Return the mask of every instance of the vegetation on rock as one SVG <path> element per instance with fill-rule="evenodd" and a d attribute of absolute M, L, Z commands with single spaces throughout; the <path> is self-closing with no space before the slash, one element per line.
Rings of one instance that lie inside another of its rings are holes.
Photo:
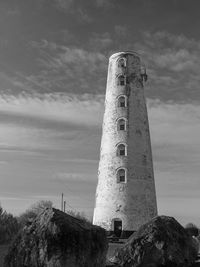
<path fill-rule="evenodd" d="M 19 222 L 18 224 L 17 218 L 15 218 L 12 214 L 8 213 L 0 206 L 0 244 L 4 244 L 8 243 L 12 240 L 13 236 L 15 236 L 18 231 L 20 227 Z"/>
<path fill-rule="evenodd" d="M 38 214 L 42 211 L 47 208 L 52 208 L 53 204 L 51 201 L 43 200 L 41 200 L 35 203 L 23 213 L 18 217 L 18 221 L 21 227 L 24 227 L 26 223 L 29 223 L 36 218 Z"/>
<path fill-rule="evenodd" d="M 39 267 L 43 266 L 50 267 L 50 266 L 63 267 L 67 266 L 74 267 L 102 267 L 105 265 L 105 261 L 107 249 L 107 242 L 105 230 L 97 226 L 94 226 L 84 220 L 78 219 L 56 209 L 52 208 L 47 208 L 40 213 L 29 225 L 27 224 L 20 232 L 11 246 L 5 261 L 5 267 L 26 267 L 24 266 Z"/>
<path fill-rule="evenodd" d="M 195 236 L 195 237 L 199 236 L 200 232 L 199 228 L 193 223 L 188 223 L 185 227 L 186 230 L 190 236 Z"/>
<path fill-rule="evenodd" d="M 144 225 L 140 227 L 138 231 L 133 234 L 123 248 L 116 251 L 115 256 L 112 260 L 117 266 L 130 267 L 148 267 L 152 266 L 156 267 L 165 266 L 186 267 L 190 266 L 196 259 L 197 255 L 197 251 L 192 238 L 187 232 L 174 218 L 165 216 L 157 216 Z"/>

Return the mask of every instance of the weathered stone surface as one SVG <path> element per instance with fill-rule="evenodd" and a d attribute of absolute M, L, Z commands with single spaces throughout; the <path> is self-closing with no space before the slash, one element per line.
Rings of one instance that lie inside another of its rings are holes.
<path fill-rule="evenodd" d="M 19 234 L 11 246 L 5 261 L 5 267 L 66 267 L 100 267 L 105 266 L 105 262 L 107 247 L 107 243 L 105 230 L 82 220 L 75 218 L 67 214 L 55 209 L 47 209 L 37 216 L 37 218 L 29 225 L 24 227 L 24 228 Z"/>
<path fill-rule="evenodd" d="M 185 230 L 174 218 L 165 216 L 157 216 L 147 223 L 140 227 L 138 231 L 132 235 L 124 246 L 124 247 L 116 251 L 114 256 L 111 260 L 116 266 L 131 267 L 156 267 L 160 266 L 175 267 L 187 267 L 194 263 L 197 255 L 197 252 L 192 239 Z"/>

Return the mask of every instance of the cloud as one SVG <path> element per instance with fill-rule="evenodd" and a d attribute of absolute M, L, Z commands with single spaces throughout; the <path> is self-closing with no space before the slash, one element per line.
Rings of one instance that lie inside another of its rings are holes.
<path fill-rule="evenodd" d="M 106 59 L 104 55 L 100 53 L 89 52 L 85 50 L 79 48 L 75 48 L 63 47 L 63 53 L 60 54 L 58 58 L 59 58 L 61 62 L 68 64 L 83 64 L 83 68 L 84 67 L 90 68 L 90 72 L 97 71 L 98 65 L 100 63 L 105 62 Z"/>
<path fill-rule="evenodd" d="M 16 116 L 17 115 L 24 117 L 31 117 L 45 120 L 54 121 L 64 122 L 76 125 L 95 126 L 99 126 L 103 113 L 103 109 L 104 95 L 94 95 L 84 94 L 82 95 L 58 94 L 38 94 L 30 95 L 24 94 L 16 96 L 8 95 L 4 94 L 0 95 L 0 112 L 1 112 Z"/>
<path fill-rule="evenodd" d="M 96 165 L 98 161 L 96 160 L 98 159 L 89 159 L 83 158 L 81 159 L 64 159 L 65 162 L 73 163 L 84 164 L 95 164 Z"/>
<path fill-rule="evenodd" d="M 57 173 L 55 178 L 57 182 L 58 181 L 61 182 L 66 183 L 70 181 L 71 182 L 76 182 L 74 183 L 81 182 L 88 182 L 86 183 L 96 182 L 96 179 L 94 179 L 94 175 L 89 173 Z"/>
<path fill-rule="evenodd" d="M 4 165 L 9 163 L 6 161 L 0 161 L 0 165 Z"/>
<path fill-rule="evenodd" d="M 127 37 L 128 33 L 127 26 L 119 25 L 117 25 L 114 27 L 115 31 L 115 32 L 117 35 L 118 36 L 121 38 L 123 38 Z"/>
<path fill-rule="evenodd" d="M 41 70 L 39 74 L 30 75 L 25 78 L 30 88 L 37 87 L 41 92 L 46 91 L 71 92 L 80 94 L 84 92 L 97 94 L 105 92 L 108 60 L 107 55 L 111 53 L 118 42 L 119 35 L 125 36 L 130 35 L 130 31 L 125 26 L 117 25 L 115 27 L 116 34 L 114 35 L 108 32 L 100 33 L 93 33 L 88 41 L 89 50 L 79 46 L 66 46 L 43 40 L 40 42 L 32 42 L 31 46 L 39 50 L 40 57 L 37 60 Z M 145 32 L 140 41 L 133 44 L 129 40 L 125 45 L 121 43 L 120 47 L 128 49 L 132 48 L 140 53 L 142 58 L 145 63 L 149 77 L 149 81 L 146 86 L 146 93 L 149 98 L 158 98 L 165 101 L 167 100 L 184 101 L 200 101 L 200 95 L 199 87 L 200 77 L 200 44 L 198 40 L 190 39 L 182 35 L 174 35 L 167 32 L 154 32 L 156 33 Z"/>
<path fill-rule="evenodd" d="M 19 8 L 17 8 L 16 6 L 10 9 L 7 9 L 7 12 L 6 12 L 8 16 L 19 16 L 21 12 L 20 12 Z"/>
<path fill-rule="evenodd" d="M 90 17 L 88 13 L 88 12 L 84 5 L 83 5 L 81 1 L 75 0 L 53 0 L 55 4 L 55 5 L 60 12 L 63 12 L 68 14 L 72 14 L 76 20 L 82 23 L 91 23 L 92 21 L 91 15 Z"/>
<path fill-rule="evenodd" d="M 40 72 L 24 76 L 24 88 L 33 90 L 34 89 L 40 92 L 66 92 L 79 94 L 88 93 L 100 94 L 105 92 L 108 60 L 108 55 L 115 51 L 115 46 L 119 49 L 132 49 L 139 52 L 147 68 L 149 79 L 146 85 L 146 93 L 149 98 L 158 98 L 164 101 L 173 100 L 180 102 L 196 101 L 200 101 L 199 81 L 200 83 L 200 45 L 199 40 L 189 39 L 183 35 L 174 35 L 168 32 L 156 32 L 154 33 L 146 32 L 142 34 L 139 42 L 131 43 L 131 39 L 125 42 L 126 37 L 131 35 L 131 31 L 121 24 L 115 26 L 115 32 L 92 33 L 85 46 L 75 45 L 61 45 L 55 42 L 51 42 L 45 39 L 40 41 L 34 41 L 30 42 L 30 49 L 36 50 L 39 55 L 36 60 Z M 23 78 L 18 77 L 15 82 L 22 83 Z M 119 41 L 123 35 L 123 42 Z"/>
<path fill-rule="evenodd" d="M 30 46 L 39 50 L 40 57 L 36 60 L 42 70 L 39 74 L 35 75 L 31 75 L 27 77 L 30 81 L 41 85 L 42 88 L 47 88 L 47 90 L 78 93 L 81 94 L 82 92 L 86 93 L 88 92 L 98 94 L 103 91 L 103 87 L 105 83 L 106 76 L 107 64 L 107 60 L 104 54 L 97 52 L 88 51 L 84 49 L 75 47 L 71 47 L 60 45 L 46 41 L 45 39 L 40 42 L 34 42 L 30 43 Z"/>
<path fill-rule="evenodd" d="M 151 98 L 158 98 L 165 101 L 172 100 L 178 102 L 190 102 L 192 101 L 199 102 L 200 98 L 199 86 L 200 68 L 200 40 L 190 39 L 183 35 L 174 35 L 168 32 L 163 31 L 154 33 L 146 32 L 142 35 L 144 39 L 134 45 L 136 51 L 140 53 L 142 58 L 146 65 L 147 69 L 147 73 L 149 73 L 149 83 L 147 83 L 147 96 Z"/>
<path fill-rule="evenodd" d="M 184 34 L 176 35 L 166 31 L 158 31 L 153 33 L 151 32 L 147 32 L 147 31 L 143 33 L 144 43 L 148 44 L 151 48 L 162 48 L 166 49 L 166 47 L 179 48 L 183 48 L 189 49 L 198 48 L 200 43 L 193 38 L 187 38 Z"/>
<path fill-rule="evenodd" d="M 103 107 L 107 66 L 106 55 L 111 47 L 116 43 L 117 36 L 113 38 L 112 33 L 106 32 L 102 34 L 95 33 L 91 35 L 89 42 L 93 49 L 86 49 L 82 46 L 62 45 L 45 39 L 38 42 L 34 41 L 30 45 L 31 49 L 36 49 L 39 53 L 37 60 L 39 68 L 37 73 L 25 76 L 27 88 L 31 88 L 30 92 L 12 95 L 8 92 L 0 96 L 1 139 L 5 150 L 1 151 L 3 159 L 12 167 L 12 173 L 19 171 L 18 183 L 23 186 L 25 178 L 20 178 L 25 172 L 28 176 L 32 170 L 31 178 L 36 184 L 33 191 L 37 191 L 36 185 L 41 185 L 39 193 L 45 195 L 47 190 L 59 194 L 65 185 L 72 187 L 72 191 L 84 194 L 94 196 L 95 188 L 93 181 L 97 176 L 95 172 L 97 168 L 101 133 L 101 126 L 104 107 Z M 158 32 L 154 34 L 145 33 L 142 40 L 134 45 L 136 50 L 140 50 L 142 57 L 146 64 L 149 81 L 146 86 L 145 92 L 148 97 L 148 105 L 157 192 L 160 211 L 179 214 L 181 207 L 181 199 L 186 199 L 187 207 L 198 202 L 200 192 L 198 188 L 200 144 L 199 137 L 200 132 L 199 121 L 200 108 L 199 103 L 200 96 L 199 89 L 200 78 L 199 71 L 199 41 L 187 38 L 182 35 L 178 36 L 165 32 Z M 11 84 L 20 85 L 23 89 L 23 78 L 17 78 Z M 73 200 L 76 206 L 81 200 L 73 197 L 72 192 L 69 197 L 73 207 Z M 38 152 L 43 152 L 39 155 L 25 153 L 34 149 Z M 6 148 L 12 150 L 16 153 L 5 153 Z M 2 170 L 6 169 L 6 164 L 0 164 Z M 49 188 L 45 188 L 47 182 L 51 181 Z M 131 42 L 128 46 L 132 46 Z M 48 149 L 48 153 L 44 152 Z"/>
<path fill-rule="evenodd" d="M 55 3 L 58 8 L 63 9 L 66 11 L 68 11 L 72 6 L 75 0 L 54 0 Z"/>
<path fill-rule="evenodd" d="M 174 199 L 174 203 L 179 202 L 181 198 L 188 198 L 188 204 L 191 203 L 193 198 L 199 198 L 200 190 L 198 185 L 199 183 L 199 174 L 200 170 L 199 166 L 200 156 L 200 143 L 199 139 L 200 129 L 199 125 L 200 117 L 200 106 L 191 104 L 164 103 L 160 101 L 149 100 L 148 105 L 150 127 L 154 165 L 155 178 L 156 182 L 156 187 L 160 213 L 166 213 L 166 206 L 168 210 L 167 214 L 175 215 L 173 207 L 170 203 L 172 198 Z M 176 208 L 176 216 L 180 215 L 179 208 Z M 198 206 L 193 206 L 194 211 Z"/>
<path fill-rule="evenodd" d="M 93 33 L 89 40 L 89 46 L 90 46 L 92 50 L 99 51 L 105 50 L 109 48 L 113 45 L 113 40 L 110 34 L 111 33 L 105 32 L 101 34 L 97 33 Z"/>
<path fill-rule="evenodd" d="M 200 105 L 188 104 L 164 103 L 159 100 L 157 101 L 153 100 L 149 100 L 148 104 L 149 114 L 152 142 L 155 147 L 155 157 L 156 161 L 163 161 L 163 163 L 170 163 L 176 167 L 176 162 L 182 164 L 185 169 L 184 164 L 197 164 L 200 157 L 199 148 L 200 142 L 199 138 L 200 128 Z M 156 154 L 159 152 L 160 154 Z"/>
<path fill-rule="evenodd" d="M 104 109 L 104 95 L 92 95 L 86 94 L 82 95 L 64 94 L 53 93 L 55 94 L 39 94 L 29 95 L 25 94 L 16 96 L 6 95 L 4 94 L 0 95 L 0 102 L 1 132 L 4 136 L 12 138 L 15 126 L 20 129 L 20 136 L 27 133 L 28 129 L 36 136 L 40 136 L 45 129 L 51 130 L 48 135 L 53 137 L 55 135 L 61 139 L 65 136 L 70 139 L 70 132 L 66 133 L 66 127 L 69 126 L 73 134 L 78 130 L 90 127 L 98 129 L 100 135 Z M 160 100 L 148 99 L 148 108 L 150 123 L 152 142 L 155 149 L 154 154 L 155 160 L 162 163 L 167 166 L 171 163 L 173 168 L 176 167 L 175 161 L 181 164 L 195 164 L 198 162 L 200 153 L 198 149 L 200 146 L 199 136 L 200 130 L 200 108 L 199 104 L 187 103 L 164 102 Z M 13 135 L 13 144 L 15 143 L 15 139 Z"/>
<path fill-rule="evenodd" d="M 95 0 L 95 2 L 97 6 L 98 7 L 108 9 L 113 9 L 115 6 L 115 2 L 117 1 L 113 0 Z"/>
<path fill-rule="evenodd" d="M 51 199 L 59 205 L 60 201 L 55 199 L 63 190 L 70 205 L 88 210 L 91 215 L 93 204 L 97 179 L 98 157 L 100 144 L 103 109 L 103 96 L 85 95 L 45 94 L 34 95 L 8 96 L 3 95 L 0 99 L 0 113 L 17 114 L 30 119 L 34 116 L 39 121 L 42 117 L 44 126 L 46 120 L 59 122 L 55 127 L 40 129 L 37 123 L 31 127 L 17 122 L 1 123 L 0 138 L 5 145 L 1 144 L 0 155 L 9 164 L 0 164 L 4 190 L 12 191 L 10 185 L 14 183 L 12 177 L 14 173 L 18 184 L 15 188 L 15 194 L 23 194 L 22 190 L 30 191 L 32 195 L 52 195 Z M 193 203 L 192 198 L 198 199 L 200 194 L 198 185 L 200 153 L 200 142 L 199 138 L 200 132 L 200 108 L 199 104 L 187 103 L 164 102 L 160 100 L 148 99 L 148 109 L 153 153 L 156 185 L 160 212 L 175 214 L 182 216 L 179 212 L 181 198 L 187 198 L 189 203 Z M 177 209 L 170 205 L 166 206 L 166 202 L 170 203 L 172 197 L 177 204 Z M 8 153 L 1 148 L 10 146 L 10 152 L 15 146 L 15 153 Z M 10 199 L 8 207 L 11 208 L 13 202 Z M 74 125 L 80 125 L 78 130 Z M 10 170 L 5 171 L 8 165 Z M 83 200 L 86 195 L 87 199 Z M 61 127 L 64 123 L 65 127 Z"/>
<path fill-rule="evenodd" d="M 89 95 L 81 95 L 47 94 L 37 94 L 33 95 L 20 95 L 16 96 L 4 95 L 0 95 L 0 149 L 0 155 L 5 162 L 7 156 L 10 163 L 10 157 L 17 157 L 24 160 L 29 158 L 35 162 L 34 164 L 38 165 L 37 158 L 46 162 L 61 162 L 67 166 L 77 164 L 83 166 L 87 164 L 96 164 L 98 153 L 98 146 L 100 139 L 98 135 L 102 122 L 104 97 L 101 95 L 97 96 Z M 22 160 L 22 165 L 24 164 Z"/>
<path fill-rule="evenodd" d="M 70 131 L 66 132 L 66 128 L 61 128 L 62 124 L 69 125 L 74 136 L 76 131 L 75 125 L 83 127 L 98 127 L 99 135 L 101 134 L 101 128 L 103 113 L 103 96 L 83 95 L 81 97 L 76 95 L 48 94 L 47 95 L 12 97 L 8 97 L 0 98 L 0 112 L 8 113 L 10 116 L 18 114 L 22 119 L 23 117 L 40 119 L 45 126 L 45 121 L 57 121 L 61 124 L 53 124 L 51 131 L 46 132 L 44 127 L 41 131 L 39 122 L 35 124 L 36 128 L 24 128 L 22 120 L 22 125 L 18 125 L 18 121 L 14 118 L 12 124 L 5 126 L 6 120 L 2 126 L 1 134 L 7 138 L 10 136 L 11 144 L 14 144 L 20 135 L 22 140 L 21 144 L 28 144 L 30 136 L 29 131 L 31 135 L 31 140 L 36 140 L 44 135 L 47 140 L 58 137 L 61 141 L 64 137 L 70 139 Z M 200 106 L 196 104 L 165 103 L 159 100 L 148 99 L 148 108 L 152 141 L 155 164 L 159 171 L 166 171 L 169 167 L 173 173 L 184 169 L 184 172 L 191 171 L 191 172 L 198 171 L 198 163 L 200 159 L 200 153 L 199 149 L 200 145 L 199 137 L 200 131 L 200 115 Z M 45 145 L 44 139 L 42 144 Z M 24 135 L 28 135 L 27 139 Z M 19 131 L 20 134 L 15 133 Z"/>
<path fill-rule="evenodd" d="M 200 42 L 193 39 L 189 39 L 182 35 L 174 35 L 167 32 L 157 32 L 153 34 L 149 32 L 145 32 L 143 38 L 144 43 L 140 45 L 144 51 L 142 52 L 147 60 L 155 65 L 156 68 L 162 68 L 170 71 L 177 72 L 189 71 L 194 72 L 198 71 L 198 67 L 200 63 L 197 56 L 200 54 Z M 138 50 L 140 44 L 137 44 Z"/>
<path fill-rule="evenodd" d="M 158 199 L 159 213 L 174 216 L 179 219 L 181 217 L 182 222 L 186 223 L 190 213 L 182 213 L 183 207 L 187 206 L 189 207 L 194 218 L 198 207 L 199 197 L 200 193 L 199 184 L 199 175 L 200 169 L 199 165 L 200 159 L 200 142 L 199 138 L 200 132 L 200 104 L 191 104 L 165 103 L 159 100 L 148 100 L 148 106 L 151 136 L 154 165 L 156 188 Z M 184 202 L 180 201 L 184 198 Z"/>
<path fill-rule="evenodd" d="M 194 72 L 196 70 L 195 57 L 190 54 L 188 50 L 184 49 L 181 49 L 177 51 L 173 51 L 171 50 L 165 51 L 165 53 L 160 55 L 156 55 L 154 59 L 155 62 L 159 69 L 160 68 L 167 68 L 173 71 L 177 71 L 178 72 L 186 70 L 191 70 L 191 68 Z"/>
<path fill-rule="evenodd" d="M 0 72 L 0 91 L 9 94 L 17 94 L 23 92 L 21 91 L 33 92 L 32 88 L 28 87 L 25 86 L 26 82 L 27 82 L 25 77 L 18 73 L 14 73 L 12 72 L 8 73 L 4 72 Z M 0 65 L 2 65 L 1 62 Z"/>

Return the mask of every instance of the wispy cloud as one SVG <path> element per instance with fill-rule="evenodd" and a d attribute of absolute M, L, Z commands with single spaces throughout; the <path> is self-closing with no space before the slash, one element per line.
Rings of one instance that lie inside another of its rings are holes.
<path fill-rule="evenodd" d="M 152 142 L 155 149 L 155 160 L 158 162 L 162 162 L 164 166 L 169 167 L 168 163 L 171 163 L 172 167 L 170 168 L 177 167 L 176 163 L 182 164 L 182 168 L 185 169 L 185 164 L 192 164 L 191 168 L 193 168 L 193 164 L 198 164 L 200 157 L 200 153 L 199 149 L 200 145 L 199 135 L 200 131 L 200 105 L 186 104 L 168 103 L 164 103 L 160 101 L 155 101 L 149 100 L 148 104 L 149 106 L 149 113 L 150 125 L 152 136 Z"/>
<path fill-rule="evenodd" d="M 75 124 L 90 126 L 88 125 L 98 126 L 102 118 L 104 97 L 103 95 L 92 95 L 84 94 L 82 95 L 58 94 L 43 94 L 25 95 L 25 94 L 16 96 L 8 95 L 4 94 L 0 95 L 0 111 L 9 114 L 14 114 L 15 117 L 18 114 L 24 116 L 32 117 L 55 121 L 66 122 L 77 125 Z M 92 114 L 96 114 L 95 116 Z"/>
<path fill-rule="evenodd" d="M 190 70 L 196 71 L 197 69 L 197 64 L 195 63 L 198 63 L 194 54 L 193 56 L 189 51 L 185 49 L 181 49 L 177 51 L 173 51 L 169 49 L 168 51 L 165 51 L 165 53 L 160 55 L 156 55 L 154 59 L 155 62 L 159 69 L 160 68 L 166 68 L 173 71 L 177 71 L 178 72 L 187 70 L 192 71 Z"/>
<path fill-rule="evenodd" d="M 103 96 L 85 95 L 81 96 L 73 95 L 54 94 L 23 96 L 14 97 L 2 95 L 0 99 L 0 111 L 12 115 L 17 113 L 21 116 L 36 117 L 39 121 L 42 117 L 44 124 L 46 119 L 60 122 L 54 127 L 41 130 L 37 123 L 31 126 L 27 125 L 17 125 L 12 123 L 8 124 L 1 124 L 1 140 L 5 142 L 4 148 L 16 144 L 16 152 L 8 154 L 0 148 L 0 160 L 7 161 L 9 164 L 0 164 L 3 176 L 8 165 L 10 173 L 17 173 L 17 180 L 20 187 L 14 190 L 19 194 L 24 187 L 34 195 L 40 195 L 52 194 L 52 200 L 57 203 L 53 196 L 58 195 L 63 190 L 67 192 L 67 199 L 72 206 L 78 207 L 80 203 L 80 198 L 73 197 L 74 192 L 81 197 L 88 196 L 82 204 L 90 214 L 93 207 L 93 201 L 97 176 L 97 169 L 100 141 L 103 110 Z M 199 122 L 200 106 L 196 104 L 180 104 L 158 100 L 148 99 L 148 106 L 156 182 L 160 213 L 166 212 L 166 200 L 176 196 L 177 201 L 182 197 L 187 197 L 190 204 L 190 197 L 199 196 L 198 185 L 200 145 L 199 137 L 200 131 Z M 14 182 L 7 178 L 4 188 L 9 192 L 9 185 Z M 41 156 L 27 153 L 27 151 L 42 152 Z M 175 212 L 172 207 L 168 205 L 168 214 Z M 79 130 L 74 129 L 74 125 L 80 125 Z M 62 123 L 66 124 L 65 128 L 61 127 Z M 40 192 L 37 191 L 40 183 Z M 45 187 L 48 181 L 48 188 Z"/>
<path fill-rule="evenodd" d="M 160 101 L 148 100 L 148 106 L 151 135 L 156 185 L 158 199 L 159 213 L 174 216 L 182 222 L 186 223 L 189 217 L 195 218 L 196 211 L 198 207 L 200 191 L 199 184 L 199 175 L 200 169 L 199 165 L 200 159 L 200 142 L 199 138 L 200 130 L 200 105 L 191 104 L 164 103 Z M 186 206 L 191 210 L 190 214 L 181 211 Z"/>
<path fill-rule="evenodd" d="M 119 38 L 124 38 L 125 37 L 126 38 L 128 34 L 128 31 L 127 26 L 120 25 L 116 25 L 114 29 L 117 36 L 121 37 Z"/>
<path fill-rule="evenodd" d="M 67 14 L 71 13 L 74 16 L 76 20 L 82 23 L 91 23 L 92 19 L 92 17 L 91 17 L 81 1 L 73 0 L 53 0 L 53 3 L 54 1 L 56 7 L 58 8 L 60 12 L 69 13 Z"/>
<path fill-rule="evenodd" d="M 53 92 L 65 92 L 79 94 L 85 93 L 100 94 L 105 92 L 107 71 L 108 55 L 115 51 L 115 46 L 119 43 L 119 39 L 123 37 L 124 43 L 122 42 L 117 48 L 137 50 L 141 55 L 142 59 L 146 65 L 149 77 L 149 81 L 146 86 L 146 93 L 149 98 L 157 98 L 164 101 L 171 100 L 180 102 L 197 101 L 199 102 L 200 98 L 199 86 L 200 80 L 200 45 L 198 40 L 188 38 L 183 35 L 174 35 L 167 32 L 154 32 L 156 33 L 145 32 L 137 43 L 127 39 L 131 33 L 129 29 L 122 25 L 116 25 L 113 33 L 109 32 L 99 33 L 92 33 L 88 41 L 87 45 L 89 49 L 79 45 L 63 45 L 44 39 L 40 41 L 33 41 L 29 42 L 29 49 L 36 51 L 39 56 L 35 59 L 38 65 L 39 72 L 27 75 L 18 73 L 20 76 L 15 74 L 11 80 L 10 87 L 19 87 L 18 91 L 37 91 L 42 93 Z"/>
<path fill-rule="evenodd" d="M 78 173 L 72 172 L 74 173 L 57 173 L 55 178 L 57 182 L 69 183 L 67 182 L 71 181 L 69 182 L 76 182 L 74 183 L 80 182 L 84 182 L 89 183 L 93 182 L 93 183 L 95 182 L 96 183 L 95 175 L 88 172 L 89 173 Z"/>
<path fill-rule="evenodd" d="M 6 161 L 0 161 L 0 165 L 4 165 L 9 163 Z"/>
<path fill-rule="evenodd" d="M 46 41 L 45 39 L 40 42 L 31 42 L 30 45 L 34 49 L 39 49 L 40 56 L 37 60 L 39 65 L 43 69 L 38 75 L 34 75 L 27 77 L 32 81 L 39 83 L 43 87 L 49 89 L 53 91 L 60 91 L 78 93 L 87 92 L 94 93 L 98 94 L 103 91 L 104 82 L 102 82 L 102 77 L 104 81 L 105 80 L 107 65 L 107 60 L 104 54 L 97 52 L 93 52 L 77 47 L 71 47 L 60 45 Z"/>
<path fill-rule="evenodd" d="M 97 33 L 94 33 L 90 36 L 89 41 L 89 47 L 91 47 L 91 50 L 98 51 L 104 51 L 108 49 L 110 49 L 113 44 L 113 39 L 110 33 L 106 32 L 105 32 L 101 34 Z"/>
<path fill-rule="evenodd" d="M 199 40 L 191 39 L 188 38 L 183 35 L 176 35 L 166 32 L 158 32 L 154 33 L 146 32 L 143 36 L 143 40 L 134 45 L 135 49 L 140 53 L 147 67 L 147 72 L 149 72 L 149 84 L 147 84 L 147 95 L 151 98 L 159 98 L 163 100 L 184 101 L 184 102 L 193 101 L 199 101 L 200 99 L 199 86 L 200 78 L 200 44 Z M 150 85 L 151 89 L 148 89 Z"/>
<path fill-rule="evenodd" d="M 109 9 L 107 8 L 112 8 L 116 5 L 115 4 L 113 0 L 95 0 L 95 2 L 98 8 L 99 7 Z"/>
<path fill-rule="evenodd" d="M 1 134 L 12 137 L 14 127 L 20 128 L 20 135 L 28 133 L 28 128 L 34 135 L 34 126 L 38 132 L 37 137 L 45 131 L 45 127 L 41 127 L 41 123 L 45 125 L 48 130 L 48 122 L 52 122 L 52 136 L 54 136 L 54 130 L 58 129 L 56 135 L 63 139 L 65 128 L 61 127 L 64 125 L 74 131 L 82 129 L 85 127 L 92 127 L 91 129 L 97 128 L 100 136 L 104 105 L 104 95 L 92 95 L 86 94 L 82 95 L 56 94 L 46 94 L 22 95 L 14 96 L 2 94 L 0 97 L 0 114 L 3 124 L 1 124 L 2 129 Z M 174 160 L 182 164 L 193 162 L 193 164 L 198 162 L 198 143 L 200 147 L 199 137 L 200 129 L 200 115 L 200 108 L 199 104 L 179 104 L 175 102 L 164 102 L 160 100 L 149 99 L 148 104 L 152 141 L 154 148 L 155 160 L 174 164 Z M 65 134 L 70 139 L 70 133 Z M 27 124 L 27 120 L 32 123 Z M 59 122 L 59 124 L 54 124 L 54 122 Z M 83 128 L 76 128 L 78 126 Z M 11 118 L 9 121 L 9 115 Z M 61 131 L 59 136 L 59 130 Z"/>
<path fill-rule="evenodd" d="M 75 0 L 53 0 L 57 6 L 58 7 L 65 10 L 65 11 L 70 9 L 73 4 Z"/>
<path fill-rule="evenodd" d="M 126 39 L 130 34 L 130 30 L 120 24 L 115 27 L 115 35 L 106 32 L 102 34 L 93 33 L 89 40 L 88 46 L 92 48 L 90 52 L 80 47 L 75 47 L 63 46 L 44 40 L 40 42 L 33 42 L 31 45 L 38 48 L 40 52 L 40 58 L 38 58 L 38 64 L 46 71 L 42 71 L 37 75 L 33 75 L 26 78 L 40 85 L 44 88 L 48 88 L 51 90 L 65 91 L 78 93 L 85 92 L 98 94 L 105 91 L 107 64 L 106 55 L 111 54 L 115 45 L 118 41 L 119 36 Z M 199 89 L 200 75 L 200 46 L 199 42 L 193 39 L 189 39 L 183 35 L 178 36 L 165 32 L 157 32 L 155 33 L 145 32 L 140 42 L 132 44 L 129 40 L 123 49 L 133 49 L 139 52 L 147 67 L 147 71 L 149 75 L 149 83 L 147 83 L 147 96 L 151 98 L 159 98 L 163 100 L 168 100 L 172 99 L 176 101 L 199 101 L 200 97 Z"/>

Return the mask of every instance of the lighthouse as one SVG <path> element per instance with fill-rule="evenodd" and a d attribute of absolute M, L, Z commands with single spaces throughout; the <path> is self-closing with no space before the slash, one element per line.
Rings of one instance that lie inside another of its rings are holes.
<path fill-rule="evenodd" d="M 153 166 L 150 136 L 148 118 L 145 98 L 144 93 L 144 84 L 147 78 L 146 70 L 138 54 L 134 52 L 119 52 L 111 56 L 109 60 L 106 94 L 105 99 L 105 109 L 102 130 L 102 134 L 98 175 L 98 183 L 96 191 L 96 200 L 93 219 L 93 224 L 98 225 L 117 236 L 127 236 L 138 229 L 138 227 L 145 223 L 153 217 L 157 215 L 157 208 Z"/>

